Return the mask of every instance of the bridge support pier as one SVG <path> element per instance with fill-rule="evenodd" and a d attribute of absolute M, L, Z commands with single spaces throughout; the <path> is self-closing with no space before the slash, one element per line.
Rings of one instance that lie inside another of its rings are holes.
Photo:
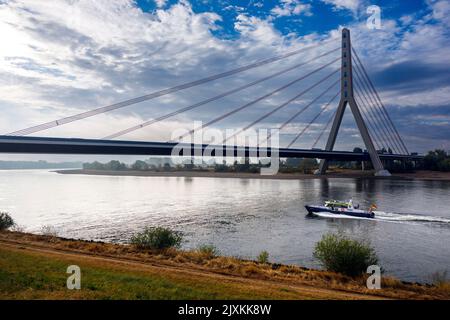
<path fill-rule="evenodd" d="M 341 79 L 341 96 L 339 104 L 328 139 L 325 150 L 328 151 L 332 151 L 335 144 L 339 128 L 340 127 L 346 106 L 349 105 L 366 148 L 376 172 L 375 173 L 376 176 L 390 176 L 389 171 L 385 170 L 383 164 L 380 159 L 376 149 L 370 136 L 369 132 L 353 95 L 352 59 L 351 58 L 352 54 L 350 36 L 350 30 L 345 28 L 342 31 L 342 44 Z M 328 161 L 322 158 L 319 168 L 315 173 L 320 175 L 325 174 L 328 167 Z"/>

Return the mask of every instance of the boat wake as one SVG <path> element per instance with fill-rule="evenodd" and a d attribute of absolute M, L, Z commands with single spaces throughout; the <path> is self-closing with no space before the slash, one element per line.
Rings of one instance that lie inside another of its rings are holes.
<path fill-rule="evenodd" d="M 375 215 L 375 218 L 356 217 L 352 216 L 344 215 L 339 215 L 331 213 L 325 212 L 317 212 L 313 214 L 322 218 L 345 219 L 352 219 L 365 220 L 376 221 L 399 222 L 397 223 L 406 222 L 429 223 L 434 223 L 450 225 L 450 219 L 448 218 L 439 217 L 423 215 L 415 214 L 403 213 L 392 213 L 380 211 L 374 211 Z"/>
<path fill-rule="evenodd" d="M 398 221 L 403 222 L 401 221 L 424 222 L 439 223 L 446 224 L 450 224 L 450 219 L 448 218 L 439 217 L 424 215 L 404 213 L 392 213 L 380 211 L 374 211 L 376 219 L 380 220 L 391 221 Z"/>
<path fill-rule="evenodd" d="M 359 217 L 341 214 L 337 214 L 326 212 L 315 212 L 314 211 L 313 216 L 323 217 L 322 218 L 342 219 L 347 219 L 368 220 L 374 220 L 374 218 Z"/>

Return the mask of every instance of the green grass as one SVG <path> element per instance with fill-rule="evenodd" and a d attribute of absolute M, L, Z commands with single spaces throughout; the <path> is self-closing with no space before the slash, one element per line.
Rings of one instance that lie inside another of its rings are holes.
<path fill-rule="evenodd" d="M 267 288 L 248 286 L 239 283 L 227 282 L 220 279 L 215 279 L 170 272 L 163 272 L 144 267 L 137 267 L 111 262 L 97 261 L 83 257 L 74 258 L 70 257 L 38 253 L 17 249 L 0 248 L 0 299 L 214 299 L 279 298 L 299 298 L 298 293 L 283 292 Z M 67 290 L 66 285 L 67 275 L 66 270 L 71 263 L 81 267 L 81 290 Z"/>

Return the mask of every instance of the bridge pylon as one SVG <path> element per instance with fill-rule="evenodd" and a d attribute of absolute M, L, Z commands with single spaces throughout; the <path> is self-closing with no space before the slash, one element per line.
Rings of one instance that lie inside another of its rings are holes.
<path fill-rule="evenodd" d="M 374 167 L 376 176 L 390 176 L 389 171 L 385 170 L 383 164 L 380 159 L 363 118 L 354 97 L 353 86 L 352 61 L 352 55 L 350 34 L 350 30 L 345 27 L 342 31 L 341 74 L 341 95 L 339 104 L 327 142 L 325 150 L 328 151 L 332 151 L 334 147 L 337 136 L 345 110 L 346 106 L 349 105 L 356 122 L 357 126 Z M 316 172 L 317 175 L 325 174 L 328 167 L 328 161 L 322 158 L 319 168 Z"/>

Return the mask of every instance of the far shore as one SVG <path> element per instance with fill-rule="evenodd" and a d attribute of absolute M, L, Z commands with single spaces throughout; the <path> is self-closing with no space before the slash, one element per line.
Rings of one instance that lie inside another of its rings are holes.
<path fill-rule="evenodd" d="M 296 180 L 315 179 L 340 178 L 349 178 L 356 179 L 361 178 L 386 179 L 386 177 L 375 177 L 372 171 L 348 170 L 343 170 L 332 172 L 322 176 L 312 174 L 292 173 L 279 173 L 275 175 L 262 175 L 258 173 L 232 172 L 195 171 L 146 171 L 124 170 L 120 171 L 110 170 L 97 170 L 75 169 L 54 170 L 59 174 L 74 174 L 95 175 L 118 176 L 154 177 L 183 177 L 192 178 L 196 177 L 211 178 L 229 178 L 254 179 Z M 389 179 L 405 179 L 410 180 L 414 179 L 421 180 L 427 180 L 450 181 L 450 172 L 424 171 L 417 171 L 413 173 L 395 173 Z"/>

